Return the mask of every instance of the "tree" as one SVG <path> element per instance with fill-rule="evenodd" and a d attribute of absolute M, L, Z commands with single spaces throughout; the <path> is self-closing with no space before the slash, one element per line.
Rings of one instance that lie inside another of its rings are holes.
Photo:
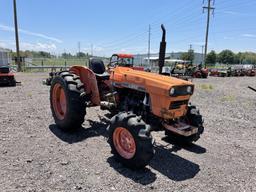
<path fill-rule="evenodd" d="M 223 50 L 223 51 L 219 53 L 218 57 L 218 61 L 221 63 L 226 64 L 234 64 L 235 58 L 235 54 L 230 50 Z"/>
<path fill-rule="evenodd" d="M 182 53 L 181 55 L 181 59 L 184 60 L 191 61 L 192 64 L 194 59 L 195 54 L 194 56 L 194 50 L 193 49 L 189 49 L 188 52 Z"/>
<path fill-rule="evenodd" d="M 239 52 L 240 53 L 235 54 L 234 61 L 235 64 L 243 64 L 243 60 L 245 59 L 245 55 L 243 53 Z"/>
<path fill-rule="evenodd" d="M 212 50 L 211 52 L 207 54 L 205 62 L 207 63 L 205 64 L 215 64 L 217 60 L 217 56 L 216 52 Z"/>
<path fill-rule="evenodd" d="M 51 58 L 51 54 L 47 52 L 43 51 L 39 51 L 39 55 L 44 58 Z"/>
<path fill-rule="evenodd" d="M 242 53 L 243 55 L 243 63 L 248 64 L 256 64 L 256 53 L 250 52 L 246 52 Z"/>
<path fill-rule="evenodd" d="M 77 57 L 86 57 L 86 54 L 82 52 L 78 52 L 77 55 Z"/>
<path fill-rule="evenodd" d="M 61 57 L 64 58 L 71 58 L 72 56 L 72 54 L 70 53 L 62 53 Z"/>

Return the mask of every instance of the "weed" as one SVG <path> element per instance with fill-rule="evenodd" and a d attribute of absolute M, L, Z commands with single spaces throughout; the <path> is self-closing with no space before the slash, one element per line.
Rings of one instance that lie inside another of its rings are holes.
<path fill-rule="evenodd" d="M 199 87 L 204 90 L 206 90 L 210 91 L 214 89 L 214 87 L 210 84 L 201 84 Z"/>
<path fill-rule="evenodd" d="M 226 101 L 231 102 L 235 101 L 236 97 L 235 99 L 235 96 L 231 95 L 227 95 L 223 97 L 222 96 L 221 101 L 224 102 Z"/>

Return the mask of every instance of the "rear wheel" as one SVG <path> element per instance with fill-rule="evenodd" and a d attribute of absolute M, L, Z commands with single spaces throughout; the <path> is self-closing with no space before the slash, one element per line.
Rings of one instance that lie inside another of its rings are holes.
<path fill-rule="evenodd" d="M 80 127 L 84 121 L 84 117 L 86 113 L 86 108 L 85 101 L 81 95 L 84 93 L 84 87 L 80 80 L 78 76 L 69 72 L 62 72 L 55 76 L 51 82 L 50 97 L 51 109 L 55 122 L 57 126 L 64 130 L 73 130 Z"/>
<path fill-rule="evenodd" d="M 195 106 L 189 106 L 189 108 L 187 114 L 185 118 L 186 123 L 198 128 L 198 132 L 195 134 L 187 137 L 180 135 L 178 135 L 168 130 L 165 130 L 165 133 L 169 139 L 177 143 L 184 144 L 189 144 L 193 142 L 195 142 L 200 139 L 200 136 L 203 132 L 204 131 L 203 122 L 202 116 L 200 114 L 198 108 L 197 110 Z"/>
<path fill-rule="evenodd" d="M 109 141 L 112 151 L 111 151 L 114 155 L 114 157 L 127 167 L 135 169 L 143 168 L 148 165 L 154 154 L 153 141 L 152 137 L 150 133 L 149 126 L 144 123 L 141 118 L 135 115 L 135 114 L 123 112 L 124 113 L 120 113 L 112 118 L 108 129 L 109 135 L 108 143 Z"/>

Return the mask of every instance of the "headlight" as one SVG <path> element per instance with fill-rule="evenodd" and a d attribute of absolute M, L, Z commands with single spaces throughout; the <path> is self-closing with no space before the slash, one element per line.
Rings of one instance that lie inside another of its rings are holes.
<path fill-rule="evenodd" d="M 170 94 L 171 96 L 175 94 L 175 88 L 171 88 L 170 90 Z"/>
<path fill-rule="evenodd" d="M 192 88 L 193 87 L 189 86 L 187 88 L 187 93 L 191 94 L 192 92 Z"/>
<path fill-rule="evenodd" d="M 187 86 L 178 86 L 172 87 L 169 91 L 169 95 L 173 97 L 180 96 L 192 95 L 193 93 L 193 86 L 189 85 Z"/>

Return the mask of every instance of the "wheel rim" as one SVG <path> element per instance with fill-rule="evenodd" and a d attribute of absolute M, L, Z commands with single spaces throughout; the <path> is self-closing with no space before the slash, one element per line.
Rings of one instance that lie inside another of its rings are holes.
<path fill-rule="evenodd" d="M 135 154 L 136 150 L 136 146 L 135 141 L 131 133 L 126 129 L 122 127 L 117 127 L 119 128 L 116 128 L 113 134 L 113 139 L 114 145 L 117 151 L 123 158 L 127 159 L 131 159 Z"/>
<path fill-rule="evenodd" d="M 62 84 L 57 83 L 57 85 L 56 83 L 53 89 L 52 98 L 54 99 L 52 99 L 54 111 L 58 119 L 63 120 L 65 116 L 67 108 L 66 103 L 66 98 L 64 90 L 61 85 Z"/>

